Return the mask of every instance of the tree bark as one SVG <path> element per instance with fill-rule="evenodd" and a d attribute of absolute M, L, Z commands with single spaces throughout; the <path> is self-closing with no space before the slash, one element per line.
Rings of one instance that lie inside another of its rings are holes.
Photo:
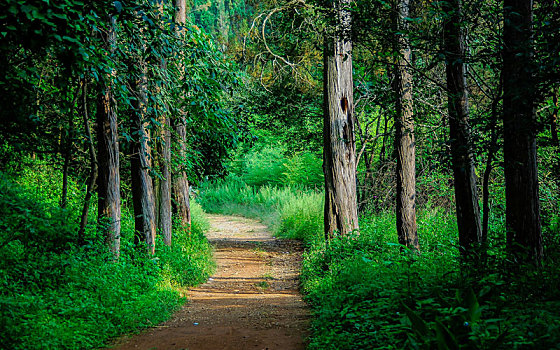
<path fill-rule="evenodd" d="M 443 35 L 446 59 L 446 69 L 450 138 L 456 202 L 456 212 L 460 246 L 462 253 L 467 253 L 480 246 L 482 242 L 482 233 L 474 161 L 472 156 L 471 135 L 469 120 L 468 94 L 467 90 L 465 56 L 465 40 L 463 31 L 461 27 L 461 0 L 443 1 L 444 14 L 445 18 Z"/>
<path fill-rule="evenodd" d="M 408 28 L 407 19 L 409 15 L 409 0 L 398 0 L 395 23 L 396 29 L 396 50 L 399 54 L 399 59 L 395 68 L 396 115 L 395 124 L 396 131 L 395 138 L 395 144 L 397 159 L 396 176 L 397 180 L 396 193 L 396 216 L 397 230 L 399 243 L 411 248 L 419 249 L 417 231 L 416 212 L 415 146 L 413 100 L 412 95 L 413 82 L 409 67 L 412 57 L 412 52 L 405 34 Z"/>
<path fill-rule="evenodd" d="M 504 164 L 506 188 L 506 211 L 507 245 L 509 249 L 517 258 L 522 259 L 526 252 L 536 261 L 542 260 L 543 251 L 540 220 L 538 188 L 538 176 L 536 150 L 536 116 L 534 112 L 535 86 L 533 75 L 534 69 L 532 41 L 532 22 L 533 0 L 504 0 L 504 38 L 503 65 L 504 89 L 503 112 L 504 134 Z"/>
<path fill-rule="evenodd" d="M 352 55 L 352 44 L 350 36 L 351 17 L 349 0 L 340 0 L 335 2 L 336 22 L 336 32 L 333 37 L 325 38 L 324 64 L 324 128 L 323 132 L 324 142 L 324 155 L 325 195 L 324 222 L 325 238 L 330 239 L 337 234 L 344 236 L 359 229 L 358 223 L 356 185 L 356 169 L 355 138 L 354 134 L 355 122 L 353 99 Z"/>
<path fill-rule="evenodd" d="M 95 186 L 98 174 L 98 165 L 92 136 L 89 124 L 87 101 L 87 83 L 84 79 L 83 86 L 83 120 L 85 128 L 86 136 L 88 140 L 88 147 L 90 158 L 90 174 L 88 180 L 86 192 L 82 212 L 80 219 L 80 224 L 78 232 L 78 241 L 81 246 L 85 243 L 85 230 L 88 220 L 91 198 L 95 189 Z"/>
<path fill-rule="evenodd" d="M 120 183 L 119 144 L 117 126 L 118 126 L 113 94 L 113 87 L 112 80 L 114 72 L 104 77 L 100 93 L 97 100 L 97 110 L 96 114 L 97 124 L 98 154 L 99 169 L 98 186 L 98 222 L 105 238 L 105 242 L 110 248 L 115 258 L 118 258 L 120 253 L 121 206 L 120 199 Z M 110 53 L 113 54 L 115 50 L 116 35 L 114 29 L 116 19 L 112 16 L 110 20 L 111 24 L 108 36 L 109 48 Z"/>
<path fill-rule="evenodd" d="M 172 174 L 173 178 L 173 190 L 177 212 L 181 225 L 190 232 L 191 222 L 191 218 L 189 194 L 189 182 L 183 165 L 181 165 L 175 174 Z M 174 129 L 177 136 L 179 164 L 183 164 L 186 156 L 187 135 L 186 128 L 186 113 L 183 108 L 180 108 L 178 117 L 174 124 Z M 182 26 L 186 25 L 186 4 L 185 0 L 175 0 L 176 11 L 175 16 L 175 22 Z M 180 27 L 177 34 L 182 37 L 184 36 L 184 30 Z M 185 69 L 181 65 L 180 70 Z M 180 79 L 184 79 L 183 75 Z"/>
<path fill-rule="evenodd" d="M 146 74 L 147 70 L 146 63 L 141 60 L 139 63 L 139 75 L 134 87 L 137 97 L 134 102 L 134 110 L 133 123 L 131 134 L 138 136 L 134 142 L 133 151 L 131 158 L 131 172 L 133 201 L 135 220 L 135 244 L 145 243 L 148 253 L 155 254 L 155 236 L 156 232 L 155 209 L 155 202 L 152 179 L 149 173 L 152 167 L 151 160 L 150 135 L 147 127 L 148 123 L 145 119 L 146 114 L 147 96 L 147 79 Z"/>

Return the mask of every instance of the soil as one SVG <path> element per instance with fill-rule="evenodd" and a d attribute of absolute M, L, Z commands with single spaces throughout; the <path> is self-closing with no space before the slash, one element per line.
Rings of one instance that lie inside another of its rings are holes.
<path fill-rule="evenodd" d="M 231 216 L 208 215 L 211 225 L 207 237 L 214 246 L 217 266 L 216 273 L 204 284 L 189 290 L 187 303 L 167 322 L 126 339 L 119 340 L 115 349 L 127 350 L 135 349 L 242 350 L 246 349 L 291 350 L 305 349 L 305 340 L 309 323 L 309 312 L 298 291 L 301 260 L 303 249 L 299 241 L 275 239 L 264 225 L 254 220 Z"/>

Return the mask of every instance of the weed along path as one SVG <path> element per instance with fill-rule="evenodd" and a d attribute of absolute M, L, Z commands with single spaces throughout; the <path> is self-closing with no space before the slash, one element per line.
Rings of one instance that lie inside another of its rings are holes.
<path fill-rule="evenodd" d="M 216 273 L 204 284 L 190 290 L 188 294 L 188 303 L 168 322 L 131 338 L 125 343 L 116 348 L 121 350 L 136 349 L 241 350 L 247 349 L 270 350 L 296 350 L 305 348 L 304 340 L 308 327 L 309 313 L 298 291 L 302 246 L 298 241 L 274 239 L 265 226 L 256 221 L 244 218 L 230 216 L 208 215 L 212 227 L 207 236 L 214 246 L 217 265 Z"/>

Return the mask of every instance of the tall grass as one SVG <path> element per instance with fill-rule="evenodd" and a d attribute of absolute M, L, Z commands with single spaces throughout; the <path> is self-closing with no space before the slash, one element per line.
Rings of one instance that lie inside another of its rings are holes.
<path fill-rule="evenodd" d="M 205 211 L 224 214 L 234 214 L 259 219 L 272 228 L 277 235 L 285 238 L 300 239 L 311 242 L 317 238 L 322 226 L 323 218 L 322 210 L 324 197 L 321 193 L 298 186 L 267 186 L 256 187 L 248 185 L 240 178 L 233 176 L 224 180 L 202 184 L 199 190 L 199 194 L 196 200 L 203 207 Z"/>

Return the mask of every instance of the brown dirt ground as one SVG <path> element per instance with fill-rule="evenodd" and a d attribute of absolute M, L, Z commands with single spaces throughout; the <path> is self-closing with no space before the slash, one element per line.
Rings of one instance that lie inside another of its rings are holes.
<path fill-rule="evenodd" d="M 246 349 L 291 350 L 304 349 L 308 326 L 309 312 L 298 291 L 298 278 L 301 264 L 302 246 L 296 241 L 275 239 L 263 224 L 251 219 L 229 216 L 208 215 L 211 225 L 211 229 L 207 236 L 214 246 L 217 265 L 216 273 L 204 284 L 188 291 L 188 303 L 167 322 L 136 335 L 118 340 L 114 349 L 126 350 L 135 349 L 242 350 Z"/>

